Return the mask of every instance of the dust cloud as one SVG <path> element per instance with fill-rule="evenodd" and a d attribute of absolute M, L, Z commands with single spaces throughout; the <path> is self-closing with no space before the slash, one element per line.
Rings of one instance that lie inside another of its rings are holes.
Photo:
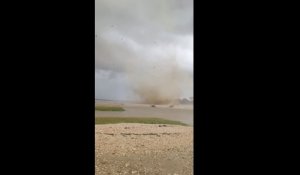
<path fill-rule="evenodd" d="M 118 2 L 107 0 L 95 0 L 95 68 L 96 72 L 95 85 L 96 98 L 135 100 L 140 100 L 141 102 L 155 104 L 165 104 L 174 103 L 178 98 L 187 97 L 191 97 L 193 93 L 193 0 L 182 1 L 178 0 L 139 0 L 135 1 L 131 0 L 122 0 L 122 2 Z"/>
<path fill-rule="evenodd" d="M 182 96 L 182 89 L 184 88 L 184 84 L 188 84 L 192 85 L 192 77 L 188 75 L 188 73 L 181 68 L 176 60 L 176 56 L 172 55 L 166 59 L 162 59 L 150 62 L 150 60 L 142 65 L 138 64 L 132 65 L 126 65 L 126 69 L 129 81 L 134 93 L 140 97 L 141 102 L 153 104 L 172 104 L 176 103 L 178 99 Z"/>

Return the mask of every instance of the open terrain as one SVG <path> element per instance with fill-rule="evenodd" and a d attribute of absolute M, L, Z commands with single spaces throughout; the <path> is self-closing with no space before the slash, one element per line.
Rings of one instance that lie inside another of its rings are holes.
<path fill-rule="evenodd" d="M 99 106 L 108 105 L 116 107 L 120 107 L 126 111 L 119 111 L 121 112 L 113 111 L 102 111 L 96 110 L 95 113 L 95 117 L 138 117 L 155 118 L 159 118 L 171 120 L 174 120 L 182 122 L 192 126 L 193 124 L 193 105 L 173 105 L 175 106 L 171 107 L 168 105 L 157 105 L 153 107 L 149 104 L 126 103 L 109 101 L 108 101 L 97 101 L 95 106 Z"/>
<path fill-rule="evenodd" d="M 95 158 L 96 170 L 96 175 L 118 175 L 122 174 L 151 175 L 193 175 L 193 127 L 189 126 L 170 125 L 150 124 L 106 124 L 104 125 L 96 125 L 95 132 L 95 149 L 96 154 Z"/>
<path fill-rule="evenodd" d="M 107 101 L 98 101 L 95 105 L 95 165 L 96 175 L 128 175 L 132 174 L 141 175 L 193 175 L 193 105 L 176 105 L 171 107 L 168 105 L 157 105 L 154 107 L 148 104 L 127 103 Z M 98 105 L 101 110 L 96 110 Z M 125 109 L 123 110 L 111 110 L 113 109 Z"/>

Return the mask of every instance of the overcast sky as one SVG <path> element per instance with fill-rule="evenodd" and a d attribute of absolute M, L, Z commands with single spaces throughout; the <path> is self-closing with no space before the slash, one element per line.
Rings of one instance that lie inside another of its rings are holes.
<path fill-rule="evenodd" d="M 95 57 L 95 92 L 96 98 L 119 100 L 133 100 L 141 98 L 140 89 L 147 87 L 149 92 L 166 94 L 173 90 L 174 93 L 168 95 L 174 95 L 175 91 L 182 97 L 188 97 L 193 96 L 193 0 L 95 0 Z M 154 84 L 161 88 L 154 90 L 150 88 Z"/>

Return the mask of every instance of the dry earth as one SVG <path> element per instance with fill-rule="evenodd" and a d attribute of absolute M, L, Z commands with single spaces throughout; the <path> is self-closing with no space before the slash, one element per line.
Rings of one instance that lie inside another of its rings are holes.
<path fill-rule="evenodd" d="M 95 150 L 96 154 L 95 159 L 96 167 L 96 175 L 118 175 L 122 174 L 151 175 L 193 175 L 193 127 L 187 126 L 148 124 L 108 124 L 104 125 L 95 125 Z"/>

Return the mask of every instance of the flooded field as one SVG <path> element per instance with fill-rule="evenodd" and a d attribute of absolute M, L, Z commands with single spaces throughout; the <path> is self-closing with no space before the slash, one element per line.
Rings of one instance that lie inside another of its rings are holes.
<path fill-rule="evenodd" d="M 171 108 L 170 105 L 157 105 L 153 107 L 149 104 L 143 104 L 124 102 L 102 101 L 98 101 L 97 100 L 96 105 L 107 105 L 120 106 L 126 110 L 124 111 L 117 112 L 113 111 L 95 111 L 95 117 L 154 117 L 172 120 L 176 120 L 193 126 L 193 105 L 175 105 Z"/>

